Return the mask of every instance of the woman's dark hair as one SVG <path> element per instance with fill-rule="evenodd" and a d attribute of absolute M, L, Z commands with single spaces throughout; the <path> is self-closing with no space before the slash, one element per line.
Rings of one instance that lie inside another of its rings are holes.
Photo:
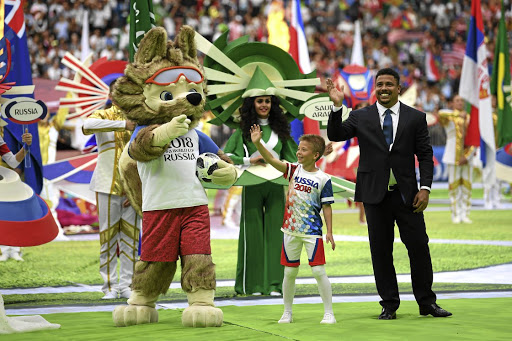
<path fill-rule="evenodd" d="M 268 119 L 271 130 L 277 134 L 280 140 L 285 140 L 291 138 L 290 131 L 290 126 L 280 106 L 279 98 L 275 96 L 271 96 L 271 108 Z M 241 107 L 239 110 L 241 115 L 240 126 L 242 130 L 242 135 L 246 140 L 251 141 L 250 129 L 253 124 L 258 124 L 258 116 L 255 109 L 254 103 L 256 98 L 261 96 L 249 97 L 245 98 Z"/>

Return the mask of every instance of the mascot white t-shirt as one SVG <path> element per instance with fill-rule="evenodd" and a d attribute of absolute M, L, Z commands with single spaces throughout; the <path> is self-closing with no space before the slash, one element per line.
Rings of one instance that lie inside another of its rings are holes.
<path fill-rule="evenodd" d="M 142 212 L 207 205 L 209 200 L 200 181 L 196 176 L 196 162 L 198 155 L 208 152 L 217 154 L 219 148 L 211 138 L 200 131 L 193 129 L 186 134 L 171 141 L 169 147 L 165 153 L 157 159 L 147 162 L 137 162 L 137 168 L 142 184 Z M 138 126 L 132 135 L 130 143 L 134 140 L 139 131 L 146 126 Z"/>

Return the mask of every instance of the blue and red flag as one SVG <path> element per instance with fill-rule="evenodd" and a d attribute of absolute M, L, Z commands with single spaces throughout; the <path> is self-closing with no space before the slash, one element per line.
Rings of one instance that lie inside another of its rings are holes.
<path fill-rule="evenodd" d="M 494 127 L 492 115 L 492 109 L 490 89 L 490 80 L 487 59 L 487 51 L 484 40 L 484 29 L 481 11 L 480 0 L 472 0 L 472 8 L 466 47 L 466 51 L 462 68 L 459 93 L 461 97 L 471 104 L 470 121 L 466 135 L 465 145 L 474 146 L 480 146 L 481 155 L 483 167 L 494 167 L 495 159 L 495 148 Z M 495 179 L 483 179 L 487 183 L 493 183 Z M 493 172 L 489 172 L 491 178 L 494 176 Z"/>
<path fill-rule="evenodd" d="M 17 86 L 33 85 L 31 73 L 31 67 L 28 49 L 24 15 L 23 10 L 23 1 L 19 0 L 4 0 L 5 17 L 4 22 L 0 22 L 4 29 L 4 37 L 9 43 L 11 48 L 10 71 L 4 82 L 15 82 Z M 30 151 L 31 162 L 32 166 L 25 169 L 23 161 L 18 168 L 24 171 L 24 175 L 25 181 L 37 194 L 41 192 L 43 182 L 42 171 L 42 162 L 39 145 L 39 141 L 38 128 L 37 124 L 29 124 L 28 131 L 32 134 L 33 142 Z M 17 152 L 23 146 L 21 139 L 23 132 L 23 125 L 17 124 L 10 122 L 4 129 L 4 139 L 13 152 Z"/>
<path fill-rule="evenodd" d="M 43 167 L 44 171 L 44 177 L 51 182 L 57 182 L 61 180 L 66 180 L 70 182 L 83 184 L 90 183 L 95 167 L 97 160 L 97 153 L 92 153 L 57 161 L 54 163 L 48 164 Z"/>

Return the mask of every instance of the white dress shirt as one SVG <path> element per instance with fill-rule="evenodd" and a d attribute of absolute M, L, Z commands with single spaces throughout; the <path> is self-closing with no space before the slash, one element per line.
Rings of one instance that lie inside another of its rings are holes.
<path fill-rule="evenodd" d="M 390 144 L 389 149 L 390 151 L 392 149 L 395 139 L 399 120 L 400 110 L 400 101 L 396 101 L 398 102 L 390 108 L 385 107 L 378 102 L 376 102 L 377 109 L 379 114 L 379 118 L 381 127 L 382 129 L 386 110 L 389 109 L 392 111 L 391 118 L 392 118 L 393 134 L 393 142 Z M 391 168 L 390 172 L 390 176 L 388 185 L 391 186 L 397 184 L 397 182 L 392 170 Z M 333 105 L 333 113 L 338 111 L 343 107 L 337 107 Z M 431 188 L 427 186 L 421 186 L 420 189 L 427 189 L 430 193 Z"/>

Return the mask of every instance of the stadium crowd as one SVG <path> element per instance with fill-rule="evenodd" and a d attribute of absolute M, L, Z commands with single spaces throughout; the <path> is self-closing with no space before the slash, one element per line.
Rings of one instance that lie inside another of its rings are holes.
<path fill-rule="evenodd" d="M 458 92 L 462 61 L 464 56 L 468 23 L 471 12 L 471 0 L 304 0 L 302 4 L 302 13 L 312 66 L 323 80 L 350 63 L 354 34 L 354 22 L 360 18 L 364 54 L 366 65 L 372 71 L 389 66 L 394 67 L 402 75 L 404 89 L 415 81 L 418 86 L 418 103 L 424 111 L 432 112 L 448 106 L 447 100 Z M 28 0 L 25 9 L 26 25 L 33 77 L 56 79 L 70 76 L 70 71 L 59 62 L 67 51 L 80 58 L 82 28 L 85 12 L 88 12 L 90 30 L 89 45 L 95 59 L 102 57 L 113 59 L 128 59 L 129 27 L 129 0 Z M 247 34 L 254 41 L 266 41 L 268 36 L 266 22 L 273 0 L 152 0 L 157 24 L 165 27 L 172 39 L 182 24 L 190 25 L 209 40 L 213 40 L 228 28 L 231 40 Z M 490 66 L 492 66 L 498 22 L 500 15 L 500 0 L 488 0 L 481 3 Z M 438 79 L 426 79 L 425 60 L 427 51 L 431 52 L 439 71 Z M 508 19 L 512 16 L 509 0 L 504 0 Z M 512 32 L 512 21 L 507 20 L 508 28 Z M 286 8 L 291 1 L 283 0 Z"/>

